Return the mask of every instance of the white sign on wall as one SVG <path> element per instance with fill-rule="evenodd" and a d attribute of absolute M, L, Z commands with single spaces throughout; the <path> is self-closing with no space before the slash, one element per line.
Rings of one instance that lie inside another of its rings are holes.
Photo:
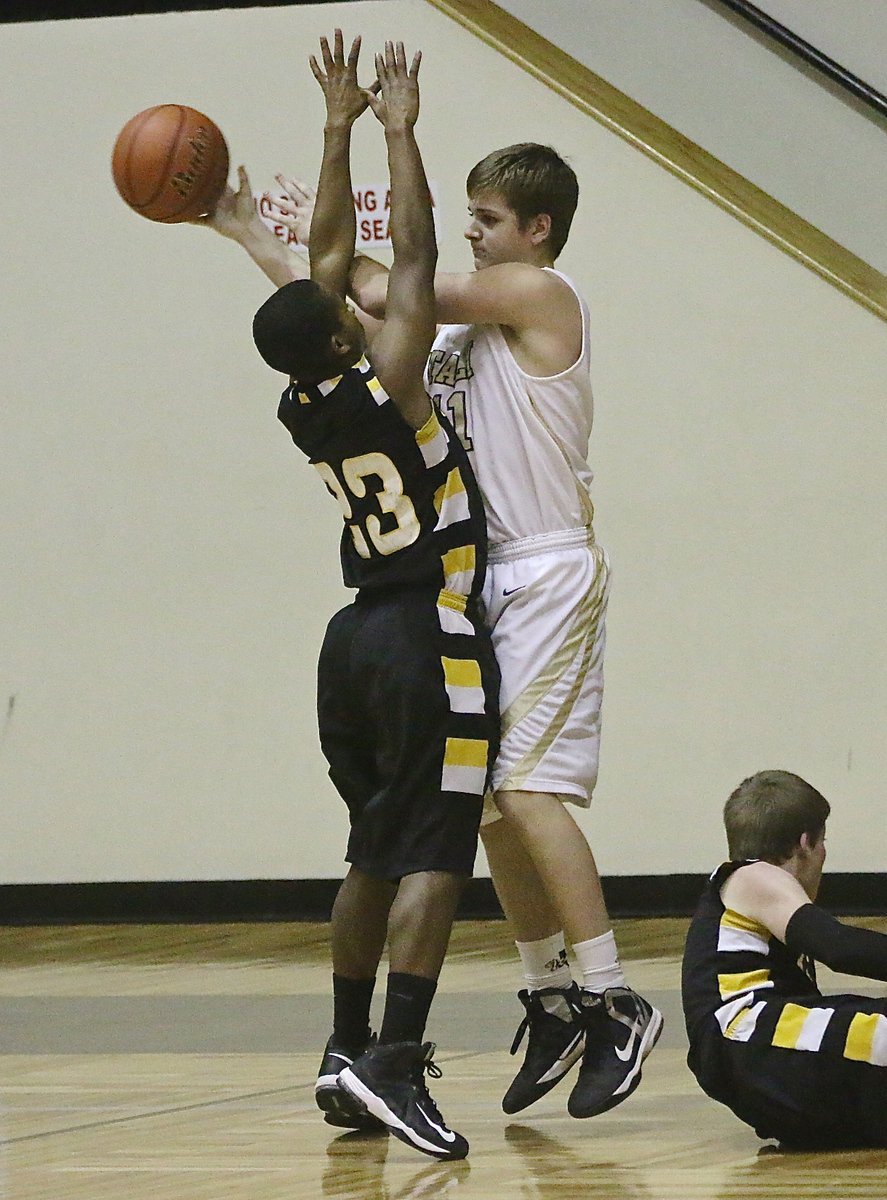
<path fill-rule="evenodd" d="M 359 186 L 353 191 L 356 217 L 356 249 L 361 250 L 392 247 L 389 235 L 390 191 L 388 184 L 368 184 Z M 276 193 L 266 191 L 255 194 L 257 207 L 264 222 L 278 238 L 294 248 L 299 245 L 298 237 L 281 221 L 282 213 L 275 201 Z M 436 184 L 429 183 L 436 236 L 440 236 Z"/>

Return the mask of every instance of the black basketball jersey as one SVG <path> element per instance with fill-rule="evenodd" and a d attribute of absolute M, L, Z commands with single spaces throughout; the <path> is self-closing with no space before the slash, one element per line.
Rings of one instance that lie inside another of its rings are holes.
<path fill-rule="evenodd" d="M 692 1043 L 695 1033 L 714 1015 L 725 1032 L 734 1014 L 748 1005 L 750 994 L 755 1002 L 778 996 L 820 996 L 812 962 L 806 959 L 800 961 L 765 927 L 725 907 L 720 896 L 721 889 L 731 874 L 751 860 L 725 862 L 711 876 L 689 927 L 682 964 L 682 999 L 688 1035 Z"/>
<path fill-rule="evenodd" d="M 380 384 L 365 356 L 344 374 L 313 386 L 295 382 L 283 392 L 277 415 L 340 504 L 345 524 L 340 551 L 344 584 L 363 589 L 424 585 L 465 597 L 477 597 L 482 587 L 486 563 L 486 527 L 482 501 L 464 450 L 448 422 L 435 410 L 421 430 L 411 428 Z"/>

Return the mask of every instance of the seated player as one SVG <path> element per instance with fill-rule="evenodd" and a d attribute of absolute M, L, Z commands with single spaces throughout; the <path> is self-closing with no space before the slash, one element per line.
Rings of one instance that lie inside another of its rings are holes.
<path fill-rule="evenodd" d="M 330 1124 L 359 1128 L 381 1123 L 406 1144 L 441 1159 L 463 1158 L 469 1149 L 464 1137 L 447 1128 L 425 1085 L 425 1073 L 438 1074 L 424 1031 L 460 892 L 473 867 L 485 787 L 498 745 L 498 670 L 478 606 L 485 570 L 485 527 L 482 503 L 462 446 L 444 419 L 435 414 L 423 384 L 423 370 L 434 332 L 433 280 L 436 250 L 428 186 L 413 130 L 418 113 L 418 54 L 408 71 L 402 43 L 375 57 L 379 91 L 357 87 L 358 38 L 345 61 L 339 29 L 332 48 L 322 39 L 322 68 L 313 57 L 310 64 L 327 100 L 323 158 L 312 229 L 311 278 L 289 282 L 267 300 L 254 317 L 254 340 L 266 363 L 290 376 L 278 415 L 342 508 L 345 523 L 340 550 L 345 584 L 358 589 L 356 600 L 331 618 L 317 667 L 320 740 L 335 785 L 348 806 L 351 826 L 346 858 L 351 865 L 332 910 L 334 1016 L 314 1095 Z M 351 126 L 369 104 L 384 128 L 391 181 L 392 302 L 371 343 L 344 298 L 356 238 L 350 167 Z M 388 993 L 378 1040 L 369 1033 L 369 1013 L 375 978 L 386 939 L 389 947 Z"/>
<path fill-rule="evenodd" d="M 786 1146 L 815 1149 L 860 1146 L 887 1147 L 887 999 L 850 995 L 823 996 L 815 981 L 814 959 L 837 971 L 887 981 L 887 935 L 842 924 L 815 904 L 825 857 L 825 825 L 831 807 L 821 794 L 797 775 L 772 769 L 746 779 L 729 797 L 723 812 L 730 859 L 713 873 L 688 930 L 682 970 L 683 1005 L 690 1045 L 688 1064 L 705 1092 L 728 1107 L 762 1138 L 775 1138 Z"/>

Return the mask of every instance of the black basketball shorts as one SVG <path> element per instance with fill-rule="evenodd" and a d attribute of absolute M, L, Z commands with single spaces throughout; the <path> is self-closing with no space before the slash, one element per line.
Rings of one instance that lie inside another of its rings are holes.
<path fill-rule="evenodd" d="M 727 1036 L 721 1036 L 712 1022 L 712 1032 L 696 1047 L 697 1077 L 705 1092 L 724 1103 L 763 1138 L 775 1138 L 788 1145 L 825 1149 L 844 1146 L 887 1146 L 887 999 L 852 995 L 758 998 Z"/>
<path fill-rule="evenodd" d="M 479 616 L 452 610 L 462 599 L 421 589 L 384 594 L 359 593 L 355 602 L 338 612 L 329 622 L 318 663 L 318 713 L 320 740 L 332 781 L 349 808 L 351 827 L 345 859 L 372 877 L 393 880 L 422 870 L 472 874 L 483 798 L 499 742 L 498 672 L 489 634 Z"/>

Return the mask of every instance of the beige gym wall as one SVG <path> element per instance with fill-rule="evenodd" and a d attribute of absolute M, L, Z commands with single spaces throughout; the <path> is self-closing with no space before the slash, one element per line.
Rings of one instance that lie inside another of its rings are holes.
<path fill-rule="evenodd" d="M 347 597 L 337 574 L 338 511 L 274 418 L 281 380 L 262 365 L 251 345 L 248 323 L 269 287 L 239 249 L 201 229 L 152 225 L 125 209 L 109 178 L 110 150 L 119 127 L 138 109 L 169 100 L 192 104 L 213 116 L 260 188 L 281 168 L 314 179 L 319 162 L 323 101 L 305 60 L 337 22 L 372 50 L 388 36 L 425 50 L 419 139 L 440 198 L 442 268 L 465 270 L 463 177 L 482 153 L 515 140 L 549 140 L 574 163 L 583 191 L 563 266 L 586 292 L 592 309 L 597 418 L 591 450 L 599 531 L 614 566 L 600 788 L 585 824 L 607 875 L 704 871 L 720 857 L 719 805 L 742 776 L 767 765 L 800 771 L 834 801 L 829 866 L 851 872 L 883 867 L 882 750 L 887 675 L 883 636 L 886 329 L 883 323 L 626 145 L 421 0 L 371 0 L 363 3 L 0 26 L 4 388 L 0 426 L 0 882 L 338 877 L 347 819 L 326 778 L 315 735 L 314 666 L 326 619 Z M 355 182 L 378 180 L 384 171 L 384 140 L 368 114 L 355 133 Z"/>

